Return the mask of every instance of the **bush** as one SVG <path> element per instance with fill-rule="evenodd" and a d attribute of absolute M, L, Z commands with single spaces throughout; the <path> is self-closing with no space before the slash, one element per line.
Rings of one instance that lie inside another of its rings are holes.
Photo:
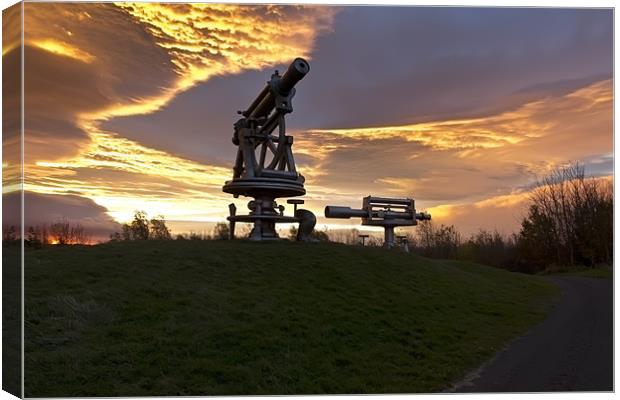
<path fill-rule="evenodd" d="M 129 241 L 138 240 L 171 240 L 172 236 L 170 231 L 166 224 L 165 217 L 162 215 L 156 216 L 149 221 L 146 211 L 135 211 L 133 219 L 131 223 L 122 224 L 122 232 L 116 232 L 110 235 L 110 240 L 114 241 L 123 240 Z"/>

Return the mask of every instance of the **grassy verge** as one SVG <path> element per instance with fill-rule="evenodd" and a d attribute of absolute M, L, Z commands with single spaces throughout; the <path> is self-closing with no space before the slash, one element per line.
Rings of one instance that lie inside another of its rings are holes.
<path fill-rule="evenodd" d="M 173 241 L 169 242 L 113 243 L 90 247 L 58 247 L 29 251 L 26 255 L 26 329 L 25 374 L 27 397 L 261 394 L 362 393 L 436 392 L 449 385 L 496 352 L 504 343 L 542 319 L 557 291 L 541 277 L 522 275 L 469 263 L 431 260 L 382 249 L 326 244 Z"/>
<path fill-rule="evenodd" d="M 551 273 L 551 274 L 561 276 L 578 276 L 594 278 L 605 279 L 613 280 L 613 272 L 612 267 L 608 266 L 598 266 L 593 268 L 585 268 L 587 267 L 569 269 L 564 271 Z"/>

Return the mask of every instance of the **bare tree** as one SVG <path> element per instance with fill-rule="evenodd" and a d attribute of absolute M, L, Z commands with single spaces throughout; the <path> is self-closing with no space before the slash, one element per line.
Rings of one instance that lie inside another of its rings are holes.
<path fill-rule="evenodd" d="M 82 225 L 78 223 L 79 224 L 72 225 L 70 229 L 70 237 L 69 242 L 72 244 L 91 244 L 92 238 L 90 234 L 86 231 Z"/>
<path fill-rule="evenodd" d="M 60 221 L 54 223 L 50 225 L 50 234 L 53 244 L 57 244 L 62 245 L 71 244 L 71 227 L 68 221 L 64 220 Z"/>
<path fill-rule="evenodd" d="M 461 244 L 461 236 L 457 229 L 452 225 L 442 225 L 437 227 L 430 221 L 422 221 L 417 224 L 415 239 L 409 241 L 411 249 L 425 256 L 437 258 L 457 258 L 459 247 Z"/>
<path fill-rule="evenodd" d="M 16 244 L 19 242 L 18 235 L 16 229 L 14 225 L 5 225 L 2 229 L 2 241 L 4 246 L 13 245 L 11 244 Z"/>
<path fill-rule="evenodd" d="M 595 178 L 586 178 L 584 166 L 578 163 L 572 163 L 566 166 L 553 171 L 538 182 L 536 189 L 532 191 L 528 213 L 522 222 L 518 246 L 524 262 L 530 263 L 539 269 L 551 265 L 559 267 L 580 264 L 593 266 L 598 263 L 611 262 L 613 243 L 613 190 L 610 182 Z"/>

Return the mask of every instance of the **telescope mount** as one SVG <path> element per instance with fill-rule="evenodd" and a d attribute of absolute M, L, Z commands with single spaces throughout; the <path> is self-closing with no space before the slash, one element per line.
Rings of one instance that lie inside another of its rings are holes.
<path fill-rule="evenodd" d="M 247 204 L 250 211 L 247 215 L 237 215 L 235 204 L 229 205 L 230 237 L 234 237 L 235 222 L 248 222 L 253 224 L 253 228 L 249 236 L 249 240 L 267 240 L 279 238 L 275 227 L 276 223 L 299 223 L 297 240 L 308 241 L 317 219 L 310 211 L 297 208 L 298 204 L 303 204 L 304 200 L 292 199 L 287 202 L 294 205 L 294 216 L 284 216 L 284 206 L 277 204 L 276 199 L 305 195 L 304 178 L 296 169 L 292 151 L 293 137 L 286 134 L 285 116 L 293 111 L 292 99 L 295 94 L 295 84 L 309 72 L 309 64 L 304 59 L 296 58 L 282 77 L 276 70 L 265 87 L 247 110 L 238 112 L 242 117 L 234 125 L 233 143 L 238 146 L 232 181 L 226 181 L 222 191 L 232 194 L 236 198 L 241 196 L 254 198 Z M 277 135 L 272 134 L 277 128 Z"/>

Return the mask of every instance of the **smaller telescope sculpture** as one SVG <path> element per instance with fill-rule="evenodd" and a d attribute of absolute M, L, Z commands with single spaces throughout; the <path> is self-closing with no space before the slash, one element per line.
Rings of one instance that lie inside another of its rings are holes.
<path fill-rule="evenodd" d="M 363 204 L 361 209 L 353 209 L 349 207 L 333 206 L 325 206 L 325 217 L 330 218 L 339 218 L 346 219 L 353 218 L 362 218 L 362 225 L 369 226 L 382 226 L 384 229 L 384 247 L 391 248 L 395 246 L 394 233 L 394 228 L 398 226 L 412 226 L 417 225 L 417 220 L 431 220 L 431 215 L 425 212 L 416 213 L 414 200 L 407 198 L 385 198 L 369 196 L 363 198 Z"/>
<path fill-rule="evenodd" d="M 294 216 L 284 216 L 284 206 L 276 203 L 275 198 L 301 196 L 305 194 L 304 183 L 305 179 L 296 169 L 292 151 L 293 137 L 286 134 L 285 115 L 292 112 L 292 99 L 295 94 L 295 86 L 310 70 L 308 62 L 301 58 L 296 58 L 282 76 L 276 71 L 256 98 L 246 110 L 237 112 L 243 116 L 234 125 L 233 143 L 238 147 L 232 180 L 224 182 L 223 191 L 231 194 L 236 198 L 242 196 L 255 198 L 248 203 L 249 215 L 237 215 L 235 204 L 229 204 L 230 237 L 234 238 L 235 222 L 253 222 L 253 228 L 249 236 L 249 240 L 264 240 L 279 239 L 275 227 L 275 223 L 300 223 L 296 240 L 309 241 L 317 219 L 311 211 L 296 208 L 305 201 L 298 199 L 291 199 L 287 202 L 294 205 Z M 277 135 L 271 134 L 277 129 Z"/>

